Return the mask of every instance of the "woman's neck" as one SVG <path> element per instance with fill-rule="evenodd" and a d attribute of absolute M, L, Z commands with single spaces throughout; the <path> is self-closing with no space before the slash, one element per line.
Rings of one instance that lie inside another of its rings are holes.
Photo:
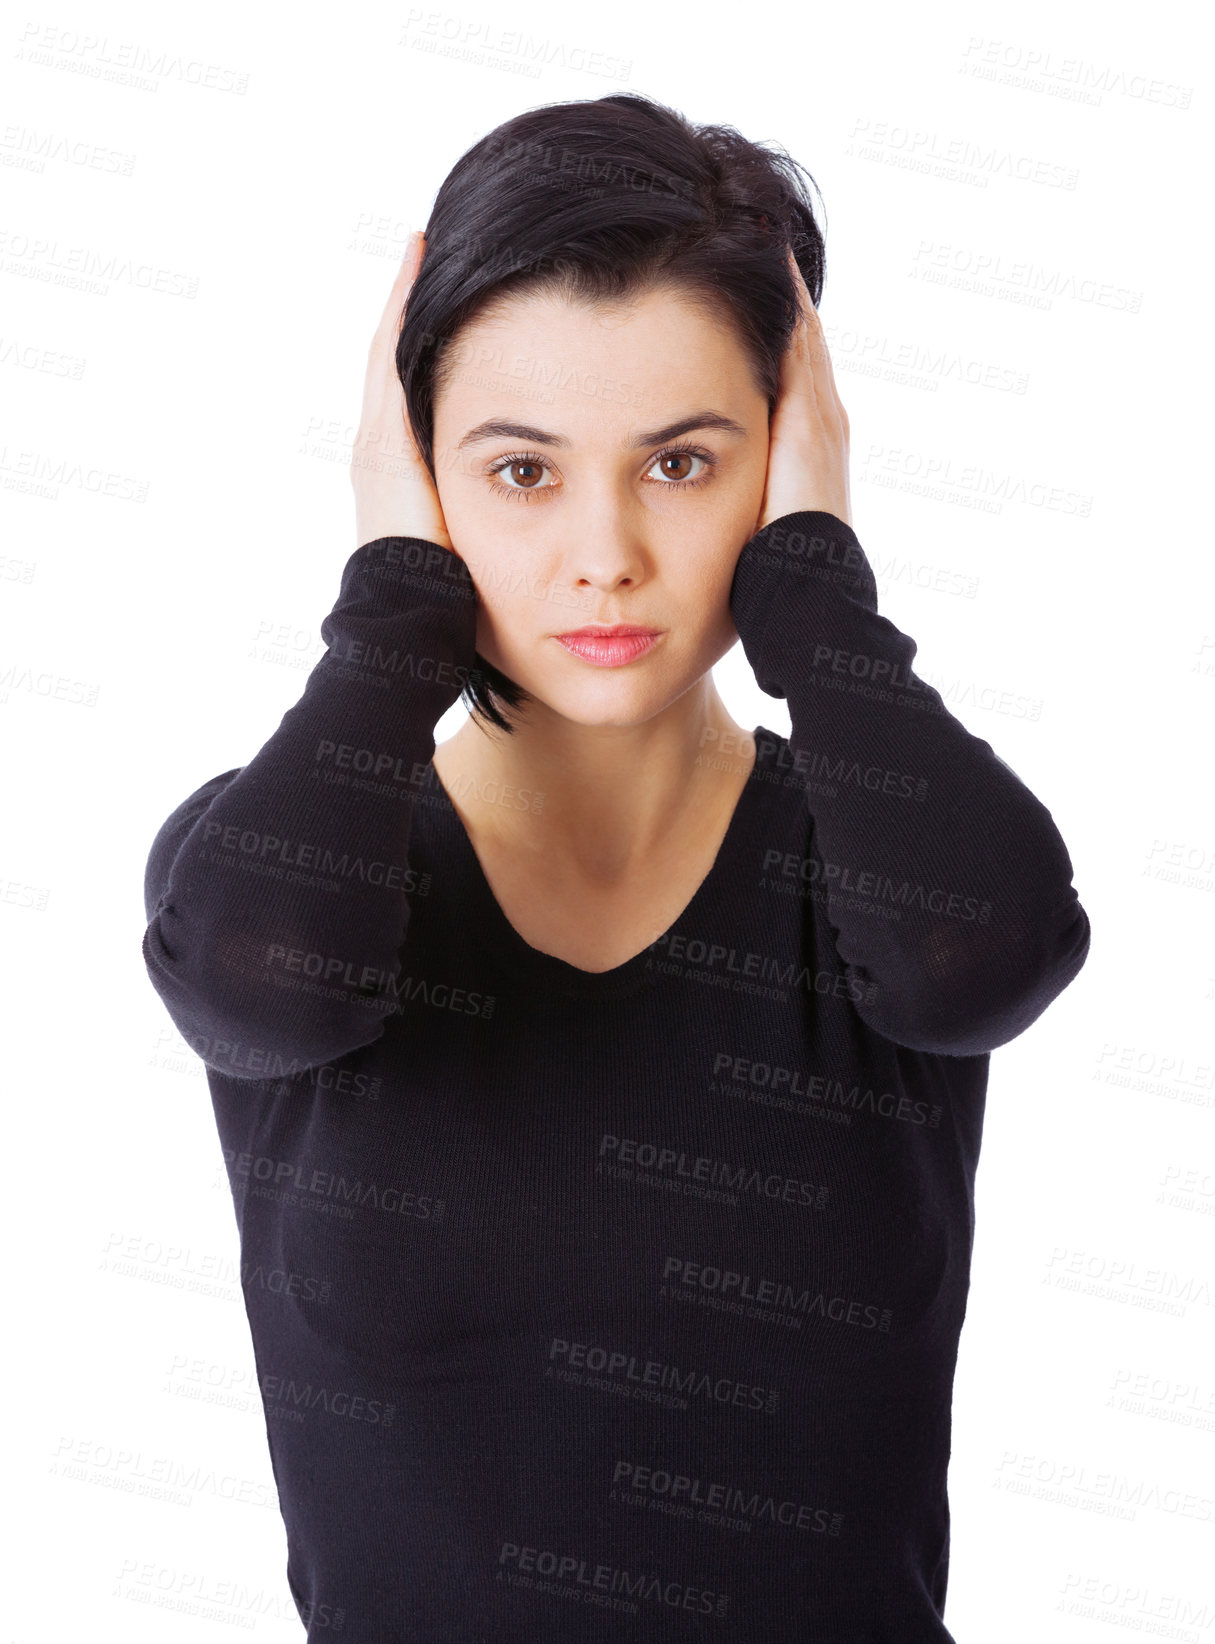
<path fill-rule="evenodd" d="M 628 879 L 643 864 L 672 849 L 672 839 L 720 834 L 750 773 L 754 756 L 753 737 L 727 713 L 710 675 L 654 719 L 633 727 L 587 727 L 555 716 L 531 701 L 516 718 L 513 735 L 469 722 L 435 750 L 434 768 L 472 837 L 549 861 L 591 882 L 611 885 Z"/>

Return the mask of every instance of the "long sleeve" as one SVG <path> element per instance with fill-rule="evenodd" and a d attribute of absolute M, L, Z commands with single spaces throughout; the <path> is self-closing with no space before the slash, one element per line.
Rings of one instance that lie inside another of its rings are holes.
<path fill-rule="evenodd" d="M 859 1016 L 886 1039 L 914 1049 L 956 1056 L 983 1054 L 1023 1033 L 1076 976 L 1088 955 L 1091 927 L 1073 885 L 1073 863 L 1049 812 L 984 739 L 970 733 L 911 667 L 917 644 L 877 611 L 876 581 L 854 530 L 829 512 L 801 510 L 771 522 L 743 547 L 735 573 L 730 605 L 746 657 L 765 693 L 788 700 L 795 779 L 803 783 L 812 820 L 811 855 L 793 868 L 820 897 L 856 997 Z"/>
<path fill-rule="evenodd" d="M 476 595 L 467 566 L 451 551 L 417 538 L 381 537 L 358 547 L 344 567 L 338 601 L 320 627 L 328 648 L 306 680 L 302 696 L 249 764 L 211 780 L 180 804 L 158 831 L 146 865 L 144 957 L 151 980 L 176 1025 L 206 1064 L 237 1078 L 272 1078 L 320 1065 L 379 1038 L 394 1007 L 415 884 L 408 857 L 413 808 L 434 749 L 433 727 L 462 691 L 475 657 Z"/>

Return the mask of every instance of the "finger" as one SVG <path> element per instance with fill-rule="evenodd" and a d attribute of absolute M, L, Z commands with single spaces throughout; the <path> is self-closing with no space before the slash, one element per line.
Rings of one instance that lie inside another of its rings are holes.
<path fill-rule="evenodd" d="M 820 362 L 820 370 L 838 412 L 843 417 L 844 411 L 834 374 L 833 363 L 821 322 L 816 313 L 817 343 L 817 350 Z"/>
<path fill-rule="evenodd" d="M 809 364 L 815 374 L 824 349 L 824 344 L 819 316 L 803 276 L 790 247 L 786 246 L 786 254 L 793 281 L 798 310 L 798 316 L 791 345 Z"/>
<path fill-rule="evenodd" d="M 409 294 L 422 259 L 425 237 L 422 231 L 413 231 L 384 310 L 369 345 L 363 400 L 363 416 L 395 412 L 403 402 L 403 392 L 395 366 L 395 351 L 403 324 Z"/>
<path fill-rule="evenodd" d="M 396 428 L 398 422 L 405 421 L 403 388 L 395 366 L 395 354 L 408 298 L 423 255 L 425 235 L 420 231 L 414 231 L 411 236 L 384 309 L 369 346 L 361 409 L 361 424 Z"/>
<path fill-rule="evenodd" d="M 814 312 L 812 303 L 803 277 L 790 247 L 786 245 L 786 256 L 792 277 L 797 308 L 797 316 L 795 324 L 795 335 L 799 346 L 803 345 L 809 331 L 810 317 Z"/>
<path fill-rule="evenodd" d="M 794 330 L 782 363 L 782 385 L 789 391 L 807 396 L 821 416 L 823 406 L 829 412 L 836 401 L 829 378 L 824 377 L 822 366 L 825 347 L 818 315 L 791 248 L 786 245 L 786 257 L 793 283 L 798 312 Z"/>
<path fill-rule="evenodd" d="M 801 316 L 805 326 L 805 341 L 816 385 L 834 404 L 838 412 L 843 416 L 843 408 L 834 375 L 833 365 L 818 309 L 811 300 L 804 280 L 790 251 L 789 256 L 797 277 Z"/>
<path fill-rule="evenodd" d="M 399 332 L 409 291 L 416 277 L 424 246 L 424 236 L 421 231 L 414 231 L 411 237 L 387 300 L 378 329 L 382 331 Z"/>

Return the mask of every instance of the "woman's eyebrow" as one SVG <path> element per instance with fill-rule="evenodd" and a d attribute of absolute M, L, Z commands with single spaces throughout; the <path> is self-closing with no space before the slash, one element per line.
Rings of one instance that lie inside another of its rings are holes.
<path fill-rule="evenodd" d="M 714 429 L 722 433 L 745 436 L 748 430 L 735 420 L 714 411 L 708 410 L 694 413 L 662 428 L 640 432 L 627 445 L 626 449 L 636 449 L 663 443 L 697 429 Z M 487 439 L 509 438 L 567 449 L 572 442 L 564 436 L 529 425 L 501 419 L 488 419 L 468 431 L 455 447 L 457 451 Z"/>

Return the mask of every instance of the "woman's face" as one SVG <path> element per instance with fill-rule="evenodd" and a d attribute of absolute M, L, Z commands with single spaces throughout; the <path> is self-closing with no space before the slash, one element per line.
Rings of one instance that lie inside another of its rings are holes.
<path fill-rule="evenodd" d="M 728 597 L 739 552 L 755 530 L 764 491 L 768 448 L 768 409 L 733 332 L 669 291 L 654 290 L 630 304 L 572 305 L 552 296 L 517 296 L 466 326 L 451 343 L 452 374 L 435 395 L 434 454 L 437 488 L 452 543 L 469 568 L 478 592 L 477 650 L 555 714 L 580 724 L 622 726 L 645 722 L 683 695 L 736 641 Z M 605 667 L 573 654 L 554 636 L 586 626 L 627 624 L 658 630 L 661 636 L 645 653 L 624 665 Z"/>

